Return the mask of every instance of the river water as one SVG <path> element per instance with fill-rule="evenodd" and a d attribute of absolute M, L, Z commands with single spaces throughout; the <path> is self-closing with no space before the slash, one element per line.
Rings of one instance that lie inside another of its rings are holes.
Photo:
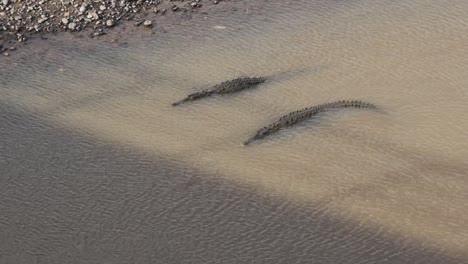
<path fill-rule="evenodd" d="M 468 3 L 464 1 L 304 1 L 289 4 L 279 1 L 266 1 L 262 8 L 243 5 L 240 11 L 198 16 L 160 36 L 128 46 L 90 42 L 87 38 L 70 41 L 50 40 L 43 52 L 12 65 L 1 61 L 0 116 L 0 173 L 0 262 L 9 263 L 468 263 L 468 89 Z M 376 104 L 380 110 L 342 110 L 322 115 L 316 120 L 278 133 L 246 147 L 240 143 L 281 115 L 301 108 L 342 99 L 357 99 Z M 170 105 L 190 93 L 239 76 L 268 76 L 268 81 L 254 89 L 233 95 L 217 96 L 175 107 Z"/>

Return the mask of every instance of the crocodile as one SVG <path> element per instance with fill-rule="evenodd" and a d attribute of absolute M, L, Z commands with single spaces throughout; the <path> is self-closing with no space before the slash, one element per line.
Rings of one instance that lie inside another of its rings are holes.
<path fill-rule="evenodd" d="M 172 106 L 176 106 L 189 101 L 193 101 L 216 94 L 226 94 L 238 92 L 245 89 L 252 88 L 266 81 L 266 77 L 242 77 L 231 80 L 225 81 L 219 84 L 215 85 L 210 89 L 204 90 L 190 94 L 185 98 L 172 104 Z"/>
<path fill-rule="evenodd" d="M 242 143 L 244 146 L 248 145 L 254 141 L 261 139 L 276 132 L 281 129 L 295 125 L 314 116 L 318 114 L 332 109 L 341 108 L 363 108 L 376 109 L 377 107 L 373 104 L 357 100 L 342 100 L 334 102 L 317 105 L 311 107 L 305 108 L 292 112 L 281 117 L 275 122 L 269 125 L 258 130 L 254 136 Z"/>

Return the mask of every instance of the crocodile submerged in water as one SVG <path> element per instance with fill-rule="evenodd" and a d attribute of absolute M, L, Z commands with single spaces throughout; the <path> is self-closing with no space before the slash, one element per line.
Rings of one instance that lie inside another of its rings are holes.
<path fill-rule="evenodd" d="M 266 77 L 241 77 L 243 78 L 238 78 L 231 80 L 223 82 L 214 86 L 210 89 L 205 90 L 198 92 L 193 93 L 189 95 L 185 98 L 179 101 L 172 104 L 172 106 L 176 106 L 189 101 L 194 101 L 206 97 L 216 94 L 226 94 L 238 92 L 245 89 L 252 88 L 266 81 Z"/>
<path fill-rule="evenodd" d="M 343 100 L 335 102 L 327 103 L 314 106 L 295 111 L 281 117 L 275 122 L 266 127 L 261 128 L 254 136 L 242 143 L 244 146 L 248 145 L 254 141 L 265 137 L 269 135 L 274 133 L 283 128 L 292 126 L 301 122 L 318 114 L 332 109 L 339 108 L 365 108 L 376 109 L 377 107 L 373 104 L 361 101 L 355 100 Z"/>

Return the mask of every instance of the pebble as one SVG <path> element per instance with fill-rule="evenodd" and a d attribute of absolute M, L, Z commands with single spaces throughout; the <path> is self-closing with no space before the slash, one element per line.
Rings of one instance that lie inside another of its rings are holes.
<path fill-rule="evenodd" d="M 40 24 L 48 20 L 48 18 L 47 17 L 43 17 L 39 19 L 38 22 Z"/>
<path fill-rule="evenodd" d="M 114 25 L 114 21 L 112 20 L 107 20 L 106 22 L 106 26 L 109 27 L 113 27 Z"/>
<path fill-rule="evenodd" d="M 68 19 L 66 18 L 62 18 L 62 20 L 61 20 L 63 24 L 67 25 L 68 23 Z"/>
<path fill-rule="evenodd" d="M 7 6 L 9 4 L 9 0 L 3 0 L 3 6 Z"/>
<path fill-rule="evenodd" d="M 72 30 L 75 30 L 76 26 L 77 25 L 73 22 L 72 22 L 68 24 L 68 28 Z"/>
<path fill-rule="evenodd" d="M 151 27 L 152 25 L 152 21 L 150 20 L 145 20 L 143 24 L 143 25 L 147 27 Z"/>
<path fill-rule="evenodd" d="M 88 12 L 87 18 L 95 20 L 98 20 L 99 19 L 99 15 L 97 14 L 95 10 L 91 10 L 93 11 Z"/>

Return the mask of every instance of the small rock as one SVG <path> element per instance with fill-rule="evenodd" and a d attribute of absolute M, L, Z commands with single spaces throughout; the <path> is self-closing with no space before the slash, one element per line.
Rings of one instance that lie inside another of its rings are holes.
<path fill-rule="evenodd" d="M 99 9 L 102 11 L 106 10 L 106 6 L 102 5 L 100 5 Z"/>
<path fill-rule="evenodd" d="M 18 42 L 22 42 L 26 41 L 26 39 L 23 34 L 17 34 L 17 38 Z"/>
<path fill-rule="evenodd" d="M 4 52 L 3 55 L 4 56 L 6 57 L 10 55 L 9 54 L 8 52 Z"/>
<path fill-rule="evenodd" d="M 9 0 L 3 0 L 3 5 L 6 6 L 9 4 Z"/>
<path fill-rule="evenodd" d="M 88 12 L 87 18 L 95 20 L 98 20 L 99 19 L 99 15 L 97 14 L 95 10 L 91 10 L 93 11 Z"/>
<path fill-rule="evenodd" d="M 113 27 L 114 25 L 114 21 L 110 19 L 111 20 L 107 20 L 106 22 L 106 26 L 109 27 Z"/>
<path fill-rule="evenodd" d="M 68 19 L 66 18 L 62 18 L 62 20 L 61 20 L 63 24 L 68 25 Z"/>
<path fill-rule="evenodd" d="M 145 20 L 143 24 L 143 25 L 147 27 L 151 27 L 152 25 L 152 21 L 150 20 Z"/>
<path fill-rule="evenodd" d="M 77 25 L 73 22 L 72 21 L 69 25 L 68 23 L 68 28 L 72 30 L 75 30 L 76 26 Z"/>
<path fill-rule="evenodd" d="M 98 37 L 96 36 L 106 35 L 104 34 L 106 33 L 101 30 L 98 31 L 93 33 L 93 36 Z"/>
<path fill-rule="evenodd" d="M 48 18 L 47 17 L 43 17 L 39 19 L 38 22 L 40 24 L 48 20 Z"/>

